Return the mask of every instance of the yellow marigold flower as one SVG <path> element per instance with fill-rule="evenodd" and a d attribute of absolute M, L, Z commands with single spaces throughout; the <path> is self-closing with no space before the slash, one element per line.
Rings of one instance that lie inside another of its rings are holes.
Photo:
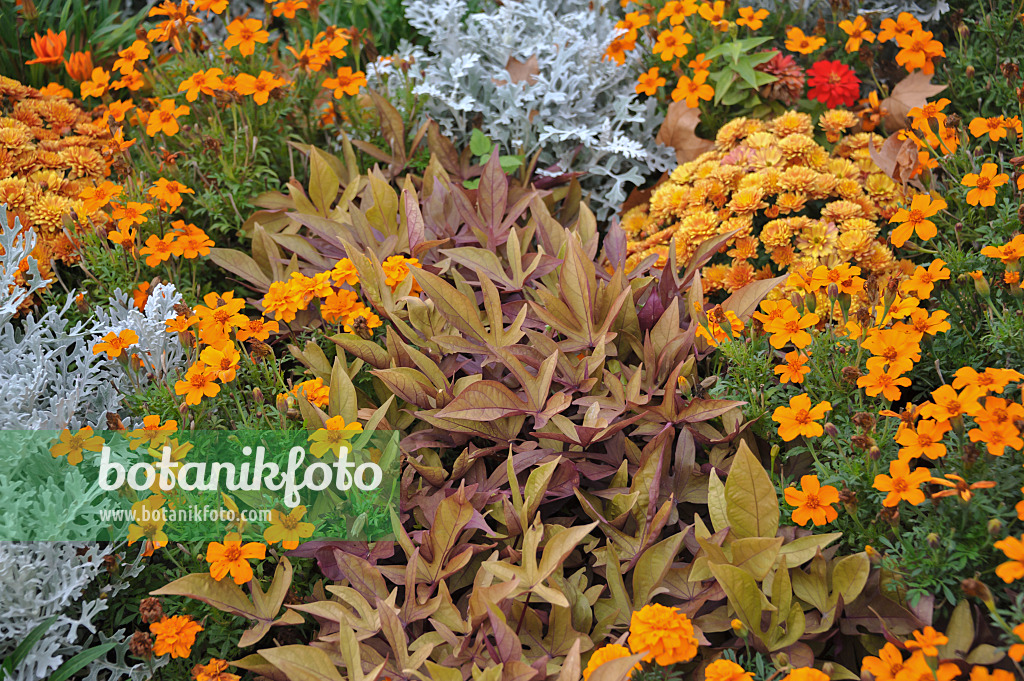
<path fill-rule="evenodd" d="M 696 656 L 698 648 L 693 626 L 688 616 L 675 609 L 658 604 L 649 604 L 632 614 L 628 642 L 630 649 L 638 653 L 646 653 L 645 661 L 653 661 L 662 666 L 689 661 Z"/>
<path fill-rule="evenodd" d="M 595 650 L 583 672 L 583 681 L 588 681 L 592 673 L 599 667 L 604 664 L 613 660 L 631 656 L 630 650 L 624 646 L 616 644 L 608 644 L 596 650 Z M 640 670 L 641 666 L 638 662 L 633 668 L 633 670 Z"/>
<path fill-rule="evenodd" d="M 327 419 L 325 427 L 317 430 L 308 437 L 309 441 L 314 443 L 310 448 L 310 453 L 318 458 L 322 458 L 324 454 L 330 452 L 337 455 L 341 446 L 347 444 L 354 435 L 363 431 L 362 425 L 357 422 L 346 424 L 342 416 L 337 416 Z"/>
<path fill-rule="evenodd" d="M 171 658 L 187 658 L 190 654 L 197 634 L 204 629 L 200 624 L 194 621 L 190 616 L 163 617 L 159 622 L 150 623 L 150 630 L 156 637 L 153 649 L 154 655 L 159 656 L 170 653 Z"/>
<path fill-rule="evenodd" d="M 269 544 L 280 542 L 285 550 L 292 550 L 298 547 L 299 540 L 311 537 L 315 529 L 315 524 L 301 521 L 307 510 L 305 506 L 299 505 L 286 514 L 276 508 L 271 511 L 271 524 L 264 532 L 264 539 Z"/>

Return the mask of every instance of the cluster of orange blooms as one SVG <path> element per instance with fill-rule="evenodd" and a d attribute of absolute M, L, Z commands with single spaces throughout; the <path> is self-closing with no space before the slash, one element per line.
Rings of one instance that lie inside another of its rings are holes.
<path fill-rule="evenodd" d="M 11 222 L 16 216 L 24 227 L 33 227 L 38 237 L 34 256 L 47 275 L 52 259 L 73 263 L 78 257 L 74 230 L 65 229 L 65 216 L 84 210 L 79 196 L 81 192 L 109 175 L 120 145 L 103 119 L 96 120 L 53 88 L 37 90 L 0 75 L 0 205 L 6 204 Z"/>
<path fill-rule="evenodd" d="M 837 142 L 831 153 L 813 139 L 814 126 L 809 115 L 791 111 L 769 121 L 740 118 L 727 123 L 718 133 L 714 149 L 672 171 L 671 178 L 656 189 L 647 205 L 638 206 L 625 213 L 622 224 L 628 239 L 628 268 L 632 268 L 650 256 L 656 256 L 658 266 L 663 266 L 672 247 L 679 263 L 687 262 L 701 242 L 720 234 L 736 232 L 722 249 L 730 262 L 709 264 L 701 271 L 706 292 L 735 291 L 754 280 L 776 276 L 772 267 L 813 269 L 852 261 L 869 273 L 881 275 L 896 271 L 897 262 L 879 232 L 879 221 L 893 216 L 904 193 L 870 158 L 869 145 L 880 146 L 881 139 L 871 133 L 842 134 L 857 124 L 857 117 L 846 110 L 832 110 L 823 115 L 818 125 Z M 760 265 L 762 247 L 772 262 Z"/>

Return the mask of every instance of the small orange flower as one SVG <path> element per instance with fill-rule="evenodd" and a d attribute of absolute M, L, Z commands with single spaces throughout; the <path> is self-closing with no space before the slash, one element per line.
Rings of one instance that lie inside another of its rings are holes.
<path fill-rule="evenodd" d="M 215 580 L 220 581 L 230 573 L 235 583 L 241 585 L 253 579 L 253 573 L 252 568 L 248 561 L 252 559 L 261 560 L 265 558 L 266 550 L 266 545 L 258 542 L 250 542 L 243 545 L 240 539 L 228 537 L 223 543 L 215 542 L 210 542 L 206 552 L 206 559 L 210 564 L 210 574 Z"/>
<path fill-rule="evenodd" d="M 78 82 L 82 82 L 90 78 L 94 68 L 90 51 L 73 52 L 68 58 L 65 64 L 65 68 L 69 76 L 74 80 Z"/>
<path fill-rule="evenodd" d="M 284 85 L 288 82 L 267 71 L 261 71 L 258 77 L 243 73 L 238 75 L 235 86 L 235 92 L 242 95 L 252 95 L 254 102 L 258 105 L 263 105 L 268 102 L 271 91 Z"/>
<path fill-rule="evenodd" d="M 186 658 L 190 655 L 192 646 L 195 642 L 196 636 L 199 632 L 203 631 L 203 627 L 188 616 L 163 617 L 159 622 L 150 623 L 150 631 L 157 636 L 153 648 L 154 655 L 159 656 L 170 653 L 171 658 Z"/>
<path fill-rule="evenodd" d="M 176 107 L 172 100 L 162 100 L 159 105 L 149 116 L 146 131 L 150 138 L 161 132 L 169 136 L 175 135 L 180 129 L 177 119 L 190 113 L 190 108 L 184 104 Z"/>
<path fill-rule="evenodd" d="M 165 204 L 172 209 L 179 207 L 182 203 L 181 194 L 194 194 L 194 190 L 176 181 L 168 180 L 162 177 L 155 181 L 153 186 L 147 192 L 148 196 L 159 201 L 161 205 Z"/>
<path fill-rule="evenodd" d="M 792 520 L 799 525 L 804 526 L 810 521 L 816 526 L 824 525 L 836 519 L 839 513 L 831 506 L 839 502 L 839 496 L 837 488 L 827 485 L 821 487 L 816 475 L 803 475 L 801 479 L 801 490 L 793 486 L 787 487 L 784 491 L 785 500 L 790 505 L 796 507 L 792 514 Z"/>
<path fill-rule="evenodd" d="M 769 16 L 769 11 L 763 8 L 755 10 L 751 7 L 740 7 L 738 11 L 740 16 L 735 23 L 740 26 L 745 26 L 753 32 L 761 28 L 763 24 L 763 20 Z"/>
<path fill-rule="evenodd" d="M 901 248 L 915 231 L 917 235 L 921 240 L 929 240 L 937 234 L 937 229 L 934 223 L 928 219 L 947 207 L 946 201 L 940 198 L 933 199 L 924 193 L 914 196 L 909 208 L 901 208 L 890 218 L 889 223 L 900 223 L 893 231 L 890 238 L 894 246 Z"/>
<path fill-rule="evenodd" d="M 680 77 L 676 87 L 671 94 L 673 101 L 685 101 L 688 108 L 694 108 L 698 107 L 701 100 L 710 101 L 714 96 L 714 91 L 713 87 L 705 82 L 708 76 L 708 71 L 701 71 L 694 74 L 692 79 L 684 75 Z"/>
<path fill-rule="evenodd" d="M 787 30 L 785 45 L 786 49 L 801 54 L 811 54 L 824 46 L 827 41 L 825 37 L 806 36 L 799 27 L 790 26 Z"/>
<path fill-rule="evenodd" d="M 272 14 L 276 17 L 283 17 L 287 19 L 294 19 L 298 10 L 308 9 L 308 3 L 304 0 L 280 0 L 273 5 Z"/>
<path fill-rule="evenodd" d="M 200 93 L 210 96 L 214 95 L 218 89 L 222 88 L 222 82 L 219 76 L 223 75 L 223 70 L 218 68 L 211 68 L 204 71 L 198 71 L 194 73 L 188 78 L 180 83 L 178 87 L 178 91 L 186 91 L 185 99 L 190 102 L 195 101 Z"/>
<path fill-rule="evenodd" d="M 966 196 L 967 203 L 973 206 L 979 206 L 987 207 L 994 206 L 997 193 L 997 188 L 1009 182 L 1009 176 L 1004 173 L 997 174 L 998 166 L 993 163 L 984 163 L 980 174 L 970 173 L 963 178 L 961 185 L 975 187 Z"/>
<path fill-rule="evenodd" d="M 137 62 L 147 59 L 150 53 L 146 43 L 141 40 L 136 40 L 128 47 L 119 52 L 119 57 L 113 65 L 113 69 L 117 70 L 123 75 L 127 75 L 136 71 L 135 66 Z"/>
<path fill-rule="evenodd" d="M 115 334 L 112 330 L 104 336 L 102 341 L 93 346 L 93 354 L 97 355 L 105 351 L 108 358 L 113 359 L 120 357 L 123 352 L 126 348 L 138 343 L 139 338 L 135 331 L 130 329 L 127 329 Z"/>
<path fill-rule="evenodd" d="M 215 382 L 217 373 L 202 363 L 194 363 L 185 374 L 185 379 L 177 381 L 175 385 L 175 394 L 186 396 L 186 405 L 198 405 L 204 397 L 212 397 L 220 393 L 220 386 Z"/>
<path fill-rule="evenodd" d="M 269 32 L 263 29 L 263 23 L 257 19 L 248 19 L 236 18 L 228 26 L 229 37 L 225 40 L 223 45 L 226 50 L 238 46 L 240 53 L 244 56 L 251 56 L 255 51 L 255 44 L 260 43 L 267 43 L 269 39 Z"/>
<path fill-rule="evenodd" d="M 646 72 L 640 75 L 635 90 L 639 94 L 645 94 L 649 96 L 654 96 L 659 88 L 666 84 L 666 79 L 660 76 L 659 71 L 657 67 L 653 67 Z"/>
<path fill-rule="evenodd" d="M 1001 550 L 1009 560 L 996 567 L 996 573 L 1006 584 L 1024 578 L 1024 542 L 1020 539 L 1011 536 L 994 543 L 994 547 Z"/>
<path fill-rule="evenodd" d="M 154 207 L 149 203 L 129 202 L 124 205 L 114 204 L 112 212 L 112 218 L 118 222 L 117 226 L 119 230 L 124 230 L 134 225 L 146 223 L 148 219 L 144 214 Z"/>
<path fill-rule="evenodd" d="M 692 43 L 693 37 L 686 30 L 684 26 L 676 26 L 671 29 L 664 30 L 659 34 L 655 45 L 652 51 L 655 54 L 660 55 L 661 60 L 667 62 L 684 57 L 688 51 L 687 44 Z"/>
<path fill-rule="evenodd" d="M 875 40 L 875 34 L 870 30 L 866 19 L 862 16 L 858 15 L 852 20 L 839 21 L 839 28 L 845 32 L 849 37 L 846 42 L 845 49 L 848 53 L 856 52 L 860 49 L 862 42 L 873 43 Z"/>
<path fill-rule="evenodd" d="M 110 73 L 105 70 L 101 67 L 96 67 L 92 72 L 90 79 L 81 82 L 80 87 L 81 96 L 99 98 L 103 96 L 109 87 L 110 79 Z"/>
<path fill-rule="evenodd" d="M 876 490 L 888 493 L 882 504 L 886 507 L 895 507 L 902 500 L 916 506 L 925 500 L 925 495 L 920 486 L 931 479 L 928 469 L 920 466 L 911 472 L 906 461 L 898 459 L 890 462 L 889 474 L 878 474 L 873 482 L 873 486 Z"/>
<path fill-rule="evenodd" d="M 825 413 L 832 410 L 831 402 L 824 401 L 812 407 L 809 396 L 804 392 L 790 399 L 789 407 L 783 406 L 777 407 L 773 413 L 772 418 L 779 426 L 779 435 L 787 442 L 795 439 L 799 436 L 810 437 L 817 437 L 822 435 L 824 431 L 822 425 L 816 422 L 826 417 Z"/>
<path fill-rule="evenodd" d="M 354 96 L 359 92 L 360 87 L 368 85 L 364 72 L 360 71 L 353 72 L 350 67 L 340 67 L 336 73 L 336 77 L 324 79 L 323 87 L 334 90 L 333 95 L 335 99 L 342 99 L 345 95 Z"/>
<path fill-rule="evenodd" d="M 55 34 L 50 28 L 44 36 L 36 32 L 31 40 L 31 47 L 37 58 L 26 62 L 26 65 L 39 64 L 60 64 L 63 60 L 63 54 L 67 45 L 67 35 L 65 30 Z"/>
<path fill-rule="evenodd" d="M 798 350 L 794 350 L 786 354 L 785 359 L 787 363 L 774 367 L 774 373 L 779 374 L 781 383 L 802 383 L 804 380 L 804 376 L 810 372 L 810 367 L 806 365 L 810 358 Z"/>

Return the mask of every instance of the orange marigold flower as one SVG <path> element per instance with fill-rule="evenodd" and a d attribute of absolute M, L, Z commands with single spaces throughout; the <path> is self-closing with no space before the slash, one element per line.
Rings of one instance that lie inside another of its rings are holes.
<path fill-rule="evenodd" d="M 790 51 L 802 54 L 811 54 L 824 46 L 827 41 L 825 37 L 806 36 L 799 27 L 790 26 L 787 29 L 785 45 L 786 49 Z"/>
<path fill-rule="evenodd" d="M 133 225 L 146 223 L 148 219 L 144 214 L 152 208 L 152 204 L 128 201 L 125 205 L 114 204 L 112 212 L 112 217 L 117 223 L 118 230 L 125 230 Z"/>
<path fill-rule="evenodd" d="M 798 350 L 794 350 L 786 354 L 785 359 L 785 364 L 774 367 L 774 373 L 779 374 L 781 383 L 802 383 L 804 380 L 804 376 L 810 372 L 810 368 L 807 364 L 809 357 Z"/>
<path fill-rule="evenodd" d="M 952 420 L 965 414 L 970 415 L 976 414 L 981 408 L 978 400 L 983 393 L 975 387 L 967 387 L 959 393 L 952 387 L 948 385 L 944 385 L 931 392 L 932 402 L 921 406 L 921 416 L 946 421 Z"/>
<path fill-rule="evenodd" d="M 661 60 L 667 62 L 684 57 L 688 51 L 687 44 L 692 43 L 694 37 L 688 33 L 684 27 L 680 25 L 663 31 L 658 35 L 656 43 L 652 51 L 653 54 L 660 55 Z"/>
<path fill-rule="evenodd" d="M 261 71 L 258 77 L 243 73 L 238 75 L 235 86 L 235 92 L 242 95 L 252 95 L 254 102 L 258 105 L 263 105 L 268 102 L 271 91 L 286 84 L 288 80 L 282 79 L 267 71 Z"/>
<path fill-rule="evenodd" d="M 83 209 L 85 213 L 93 213 L 109 203 L 111 199 L 120 195 L 123 189 L 122 185 L 117 185 L 109 181 L 105 180 L 99 185 L 94 187 L 88 187 L 79 194 L 79 197 L 85 204 Z"/>
<path fill-rule="evenodd" d="M 276 17 L 283 17 L 287 19 L 294 19 L 298 10 L 308 9 L 308 3 L 304 0 L 280 0 L 273 5 L 272 15 Z"/>
<path fill-rule="evenodd" d="M 255 44 L 260 43 L 267 43 L 269 39 L 269 32 L 263 29 L 263 23 L 257 19 L 250 19 L 236 18 L 227 27 L 229 37 L 225 40 L 223 45 L 226 50 L 237 46 L 242 56 L 251 56 L 255 51 Z"/>
<path fill-rule="evenodd" d="M 775 409 L 772 416 L 773 421 L 779 424 L 779 435 L 787 442 L 795 439 L 799 436 L 810 437 L 817 437 L 822 435 L 824 431 L 822 425 L 816 422 L 825 417 L 825 413 L 832 410 L 831 402 L 824 401 L 812 407 L 809 396 L 804 392 L 790 399 L 789 406 L 780 406 Z"/>
<path fill-rule="evenodd" d="M 860 49 L 862 42 L 873 43 L 875 40 L 875 34 L 869 30 L 869 26 L 866 19 L 862 16 L 858 15 L 852 20 L 846 20 L 839 22 L 839 28 L 849 36 L 844 47 L 848 53 L 856 52 Z"/>
<path fill-rule="evenodd" d="M 627 647 L 616 644 L 608 644 L 596 650 L 595 650 L 583 672 L 583 681 L 588 681 L 591 675 L 599 667 L 604 664 L 613 660 L 631 656 L 630 650 Z M 638 662 L 632 669 L 639 670 L 642 666 Z"/>
<path fill-rule="evenodd" d="M 824 525 L 836 519 L 839 513 L 831 505 L 839 502 L 839 494 L 837 488 L 828 485 L 821 486 L 816 475 L 805 475 L 801 477 L 799 490 L 794 486 L 787 487 L 784 491 L 785 500 L 790 505 L 796 507 L 792 514 L 792 520 L 799 525 L 804 526 L 810 521 L 816 526 Z"/>
<path fill-rule="evenodd" d="M 751 30 L 755 31 L 761 28 L 763 24 L 763 20 L 769 16 L 769 10 L 762 8 L 755 10 L 751 7 L 740 7 L 738 11 L 740 16 L 735 23 L 740 26 L 745 26 Z"/>
<path fill-rule="evenodd" d="M 1009 560 L 996 567 L 996 574 L 1006 583 L 1010 583 L 1024 577 L 1024 544 L 1021 539 L 1011 536 L 994 543 L 994 547 L 1002 551 Z"/>
<path fill-rule="evenodd" d="M 83 451 L 100 452 L 106 443 L 103 437 L 96 435 L 91 427 L 87 426 L 73 433 L 66 429 L 62 431 L 57 442 L 50 448 L 51 456 L 57 458 L 67 455 L 67 464 L 75 466 L 83 461 Z"/>
<path fill-rule="evenodd" d="M 163 100 L 155 110 L 150 113 L 147 123 L 146 133 L 152 138 L 161 132 L 169 136 L 175 135 L 180 129 L 177 119 L 190 113 L 190 108 L 185 105 L 176 106 L 172 100 Z"/>
<path fill-rule="evenodd" d="M 1016 643 L 1011 645 L 1007 655 L 1016 662 L 1020 662 L 1024 657 L 1024 643 Z M 1024 623 L 1015 626 L 1012 631 L 1015 636 L 1021 641 L 1024 641 Z"/>
<path fill-rule="evenodd" d="M 688 661 L 695 657 L 698 649 L 693 626 L 688 616 L 675 609 L 658 604 L 649 604 L 632 614 L 628 642 L 630 648 L 638 653 L 646 653 L 645 661 L 653 661 L 662 666 Z"/>
<path fill-rule="evenodd" d="M 686 18 L 698 12 L 698 8 L 696 0 L 669 0 L 659 12 L 657 16 L 658 23 L 669 17 L 670 25 L 675 26 L 683 23 Z"/>
<path fill-rule="evenodd" d="M 947 451 L 946 447 L 942 442 L 944 435 L 952 429 L 948 421 L 940 421 L 921 419 L 917 423 L 915 428 L 907 427 L 900 430 L 895 439 L 898 444 L 902 445 L 898 455 L 900 459 L 907 461 L 924 456 L 934 460 L 946 455 Z"/>
<path fill-rule="evenodd" d="M 911 385 L 911 380 L 890 368 L 885 371 L 873 371 L 857 379 L 857 386 L 865 389 L 866 394 L 871 397 L 875 397 L 880 394 L 889 401 L 897 401 L 901 395 L 900 386 L 907 387 Z"/>
<path fill-rule="evenodd" d="M 112 68 L 119 71 L 123 75 L 128 75 L 136 70 L 135 66 L 137 62 L 147 59 L 150 55 L 149 49 L 144 41 L 140 40 L 135 40 L 132 44 L 118 53 L 119 57 L 115 62 Z"/>
<path fill-rule="evenodd" d="M 45 36 L 35 32 L 31 40 L 31 46 L 36 58 L 26 62 L 26 65 L 37 64 L 60 64 L 63 60 L 63 54 L 67 45 L 67 35 L 65 30 L 55 34 L 51 29 L 47 29 Z"/>
<path fill-rule="evenodd" d="M 169 617 L 165 616 L 158 622 L 150 623 L 150 631 L 157 636 L 153 648 L 154 655 L 159 656 L 170 653 L 171 658 L 187 658 L 190 654 L 197 634 L 204 629 L 200 624 L 194 621 L 190 616 L 177 616 Z"/>
<path fill-rule="evenodd" d="M 666 79 L 660 76 L 659 71 L 657 67 L 653 67 L 646 72 L 640 75 L 635 90 L 639 94 L 645 94 L 649 96 L 654 96 L 659 88 L 666 84 Z"/>
<path fill-rule="evenodd" d="M 894 246 L 901 248 L 915 231 L 917 235 L 921 240 L 927 240 L 937 235 L 937 229 L 934 223 L 928 219 L 947 207 L 946 201 L 940 198 L 933 199 L 925 194 L 919 194 L 913 197 L 909 209 L 901 208 L 890 218 L 889 222 L 901 223 L 893 230 L 890 238 Z"/>
<path fill-rule="evenodd" d="M 974 137 L 979 138 L 988 135 L 991 141 L 998 141 L 1006 136 L 1006 119 L 1002 116 L 997 116 L 988 118 L 980 117 L 974 118 L 969 125 L 969 131 Z"/>
<path fill-rule="evenodd" d="M 710 101 L 714 96 L 714 88 L 705 82 L 708 76 L 708 71 L 700 71 L 695 73 L 692 79 L 685 75 L 681 76 L 675 88 L 671 94 L 673 101 L 685 101 L 688 108 L 695 108 L 699 106 L 700 100 Z"/>
<path fill-rule="evenodd" d="M 781 681 L 829 681 L 829 676 L 822 671 L 809 667 L 793 668 Z"/>
<path fill-rule="evenodd" d="M 705 681 L 752 681 L 753 677 L 753 672 L 747 672 L 738 664 L 730 660 L 722 658 L 712 662 L 705 668 L 704 673 Z"/>
<path fill-rule="evenodd" d="M 115 122 L 123 122 L 128 112 L 134 107 L 134 103 L 130 100 L 120 100 L 116 101 L 112 101 L 106 109 Z"/>
<path fill-rule="evenodd" d="M 925 500 L 925 493 L 919 489 L 922 484 L 930 480 L 931 476 L 927 468 L 919 467 L 911 472 L 907 461 L 898 459 L 891 462 L 889 466 L 889 474 L 878 474 L 873 482 L 873 486 L 876 490 L 889 493 L 883 501 L 883 507 L 895 507 L 902 500 L 916 506 Z"/>
<path fill-rule="evenodd" d="M 340 67 L 337 72 L 336 77 L 324 79 L 323 87 L 334 90 L 333 96 L 337 99 L 341 99 L 346 95 L 353 96 L 357 95 L 360 88 L 367 85 L 367 81 L 364 72 L 360 71 L 353 72 L 350 67 Z"/>
<path fill-rule="evenodd" d="M 148 195 L 171 208 L 178 208 L 182 203 L 181 194 L 194 194 L 194 190 L 176 181 L 168 180 L 162 177 L 155 181 L 153 186 L 147 192 Z"/>
<path fill-rule="evenodd" d="M 185 402 L 189 405 L 198 405 L 204 397 L 212 397 L 219 393 L 221 387 L 215 382 L 217 374 L 203 363 L 195 363 L 186 372 L 184 380 L 177 381 L 175 385 L 175 394 L 186 396 Z"/>
<path fill-rule="evenodd" d="M 912 277 L 901 284 L 901 291 L 907 294 L 914 294 L 920 299 L 929 298 L 937 281 L 950 280 L 950 270 L 945 267 L 946 263 L 940 259 L 934 259 L 927 269 L 918 265 Z"/>
<path fill-rule="evenodd" d="M 200 93 L 207 95 L 214 95 L 222 85 L 220 78 L 223 74 L 223 70 L 218 68 L 211 68 L 204 71 L 198 71 L 194 73 L 188 78 L 180 83 L 178 87 L 178 91 L 186 91 L 185 99 L 190 102 L 195 101 Z"/>
<path fill-rule="evenodd" d="M 932 626 L 927 626 L 921 631 L 913 631 L 914 641 L 909 640 L 904 643 L 908 650 L 921 650 L 924 655 L 930 657 L 937 657 L 939 653 L 937 647 L 946 645 L 949 640 L 947 636 L 942 633 L 937 631 Z"/>
<path fill-rule="evenodd" d="M 873 357 L 868 359 L 867 364 L 868 371 L 876 371 L 887 365 L 893 372 L 899 374 L 906 373 L 912 369 L 915 362 L 921 359 L 919 343 L 908 338 L 907 334 L 895 329 L 883 329 L 873 328 L 868 331 L 868 338 L 862 343 L 862 347 L 872 353 Z"/>
<path fill-rule="evenodd" d="M 92 72 L 90 79 L 81 82 L 80 86 L 80 90 L 82 98 L 89 97 L 99 98 L 103 96 L 109 87 L 110 79 L 110 73 L 101 67 L 96 67 Z"/>
<path fill-rule="evenodd" d="M 919 69 L 929 75 L 934 73 L 934 65 L 933 60 L 938 57 L 945 57 L 945 52 L 942 43 L 934 39 L 931 31 L 915 30 L 908 35 L 897 35 L 896 40 L 901 49 L 897 54 L 896 59 L 898 64 L 905 67 L 909 73 Z"/>
<path fill-rule="evenodd" d="M 878 37 L 879 42 L 886 42 L 895 39 L 899 36 L 908 35 L 914 31 L 921 29 L 922 25 L 915 17 L 907 12 L 901 12 L 896 19 L 886 18 L 881 21 Z"/>
<path fill-rule="evenodd" d="M 964 502 L 969 502 L 972 496 L 972 490 L 981 489 L 985 489 L 994 487 L 995 483 L 991 481 L 981 481 L 970 484 L 968 484 L 964 478 L 955 474 L 947 474 L 942 478 L 931 478 L 930 483 L 937 484 L 952 488 L 952 489 L 936 492 L 931 495 L 933 499 L 943 498 L 949 496 L 959 495 Z"/>
<path fill-rule="evenodd" d="M 963 178 L 961 185 L 975 187 L 966 196 L 967 203 L 973 206 L 994 206 L 998 187 L 1009 182 L 1009 176 L 1004 173 L 997 174 L 998 166 L 993 163 L 984 163 L 980 174 L 970 173 Z"/>
<path fill-rule="evenodd" d="M 630 38 L 628 34 L 617 37 L 610 41 L 602 60 L 612 61 L 621 66 L 625 61 L 626 52 L 632 51 L 636 47 L 635 39 Z"/>
<path fill-rule="evenodd" d="M 198 665 L 192 669 L 192 674 L 194 681 L 240 681 L 240 676 L 226 672 L 229 664 L 226 660 L 213 658 L 205 665 Z M 224 4 L 227 5 L 227 0 L 223 0 Z"/>
<path fill-rule="evenodd" d="M 785 311 L 781 319 L 770 322 L 764 326 L 765 331 L 771 334 L 770 343 L 775 349 L 780 349 L 790 342 L 800 350 L 810 344 L 813 340 L 810 334 L 805 330 L 818 324 L 820 320 L 818 314 L 810 313 L 801 316 L 796 309 L 792 307 Z"/>
<path fill-rule="evenodd" d="M 91 52 L 85 51 L 83 52 L 73 52 L 68 58 L 65 64 L 65 68 L 69 76 L 75 81 L 80 82 L 89 79 L 94 69 Z"/>
<path fill-rule="evenodd" d="M 129 347 L 138 343 L 139 338 L 135 331 L 127 329 L 118 333 L 110 332 L 105 335 L 102 341 L 93 346 L 93 354 L 97 355 L 105 351 L 109 360 L 120 357 L 124 350 Z"/>

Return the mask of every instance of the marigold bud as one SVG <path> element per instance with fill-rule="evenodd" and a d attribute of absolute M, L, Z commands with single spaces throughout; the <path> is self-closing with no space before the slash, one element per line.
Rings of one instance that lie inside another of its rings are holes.
<path fill-rule="evenodd" d="M 881 453 L 881 449 L 876 445 L 870 448 L 868 454 L 871 460 L 876 461 L 880 460 Z"/>
<path fill-rule="evenodd" d="M 937 533 L 933 532 L 926 535 L 926 541 L 929 547 L 933 549 L 938 549 L 941 545 L 940 537 Z"/>
<path fill-rule="evenodd" d="M 838 434 L 838 430 L 836 426 L 831 422 L 826 422 L 823 427 L 824 433 L 830 437 L 835 438 Z"/>
<path fill-rule="evenodd" d="M 153 655 L 153 642 L 149 633 L 138 629 L 129 640 L 129 650 L 132 655 L 140 659 L 149 660 Z"/>
<path fill-rule="evenodd" d="M 148 597 L 141 600 L 139 606 L 139 611 L 143 622 L 148 624 L 159 621 L 163 616 L 162 603 L 157 597 Z"/>
<path fill-rule="evenodd" d="M 749 632 L 743 623 L 738 619 L 733 618 L 730 623 L 731 627 L 736 634 L 742 638 L 746 638 Z"/>
<path fill-rule="evenodd" d="M 987 524 L 987 532 L 993 538 L 1001 536 L 1003 533 L 1003 523 L 997 518 L 991 518 Z"/>
<path fill-rule="evenodd" d="M 258 404 L 262 405 L 265 401 L 265 397 L 262 391 L 259 387 L 255 387 L 253 390 L 254 401 Z"/>
<path fill-rule="evenodd" d="M 961 585 L 965 595 L 978 598 L 984 602 L 988 607 L 990 604 L 994 605 L 992 594 L 986 585 L 982 582 L 978 580 L 976 574 L 975 578 L 969 578 L 962 580 Z"/>
<path fill-rule="evenodd" d="M 789 667 L 790 662 L 788 654 L 784 652 L 780 652 L 773 658 L 776 668 L 781 670 Z"/>
<path fill-rule="evenodd" d="M 975 68 L 971 65 L 967 65 L 964 70 L 965 76 L 969 79 L 973 78 L 975 74 Z M 965 26 L 961 34 L 967 31 Z"/>

